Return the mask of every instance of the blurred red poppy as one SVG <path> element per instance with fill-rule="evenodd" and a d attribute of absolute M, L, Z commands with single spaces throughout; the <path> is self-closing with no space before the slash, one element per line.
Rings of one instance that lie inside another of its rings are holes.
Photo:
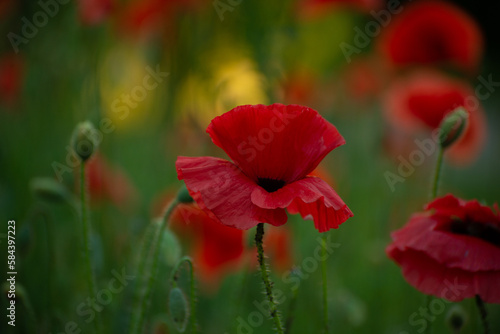
<path fill-rule="evenodd" d="M 24 72 L 24 64 L 21 58 L 13 54 L 7 54 L 0 57 L 0 102 L 8 107 L 12 107 L 18 100 L 22 89 Z"/>
<path fill-rule="evenodd" d="M 379 96 L 380 92 L 387 80 L 387 72 L 383 63 L 374 58 L 368 58 L 358 57 L 344 67 L 341 78 L 342 86 L 346 88 L 347 97 L 351 103 L 365 103 Z"/>
<path fill-rule="evenodd" d="M 16 1 L 12 0 L 0 0 L 0 18 L 2 18 L 2 19 L 12 12 L 12 11 L 16 4 Z"/>
<path fill-rule="evenodd" d="M 277 228 L 272 226 L 268 226 L 264 234 L 263 243 L 266 256 L 269 260 L 270 266 L 274 272 L 283 273 L 291 269 L 293 265 L 293 259 L 292 236 L 291 231 L 285 227 Z M 251 255 L 250 268 L 253 270 L 258 268 L 257 250 L 254 246 L 250 251 Z"/>
<path fill-rule="evenodd" d="M 342 9 L 352 9 L 360 11 L 368 12 L 379 8 L 383 6 L 383 1 L 379 0 L 304 0 L 300 2 L 299 14 L 311 16 L 320 15 L 331 10 Z"/>
<path fill-rule="evenodd" d="M 115 8 L 114 0 L 78 0 L 78 12 L 80 20 L 82 24 L 91 26 L 99 24 L 106 20 Z"/>
<path fill-rule="evenodd" d="M 436 72 L 417 72 L 407 77 L 393 82 L 384 98 L 384 109 L 386 117 L 394 126 L 411 134 L 423 129 L 437 129 L 445 115 L 452 111 L 457 107 L 462 106 L 469 112 L 468 125 L 461 138 L 447 150 L 448 157 L 457 164 L 463 164 L 470 163 L 479 153 L 485 141 L 487 129 L 485 115 L 472 89 L 467 83 L 446 77 Z"/>
<path fill-rule="evenodd" d="M 467 201 L 457 198 L 452 195 L 447 195 L 428 204 L 425 208 L 425 212 L 414 214 L 406 225 L 399 230 L 392 233 L 393 243 L 388 246 L 386 250 L 389 257 L 402 267 L 403 276 L 413 286 L 421 292 L 454 301 L 458 301 L 478 295 L 487 303 L 500 303 L 500 233 L 500 212 L 497 204 L 492 209 L 482 205 L 476 200 Z"/>
<path fill-rule="evenodd" d="M 228 226 L 247 230 L 261 222 L 277 226 L 285 224 L 287 220 L 286 208 L 291 213 L 300 213 L 304 218 L 313 219 L 316 228 L 321 232 L 335 228 L 352 216 L 352 212 L 332 188 L 320 178 L 308 176 L 328 153 L 346 142 L 335 127 L 320 116 L 317 111 L 304 106 L 274 104 L 269 106 L 259 105 L 248 105 L 237 107 L 226 113 L 213 119 L 207 130 L 214 143 L 225 151 L 235 163 L 212 157 L 178 157 L 176 164 L 179 179 L 184 180 L 191 195 L 201 208 L 213 218 Z"/>
<path fill-rule="evenodd" d="M 467 72 L 472 72 L 477 69 L 483 52 L 483 40 L 479 27 L 469 15 L 453 4 L 440 1 L 421 1 L 405 6 L 402 12 L 396 16 L 383 32 L 378 41 L 378 48 L 384 56 L 395 65 L 452 65 Z"/>
<path fill-rule="evenodd" d="M 86 172 L 88 183 L 88 187 L 91 203 L 96 204 L 103 201 L 110 201 L 119 208 L 124 210 L 129 209 L 131 205 L 137 200 L 137 194 L 135 189 L 124 172 L 117 168 L 110 166 L 106 159 L 98 152 L 92 159 L 87 162 L 86 167 Z"/>
<path fill-rule="evenodd" d="M 244 231 L 228 227 L 212 219 L 195 204 L 186 204 L 180 203 L 176 208 L 171 219 L 171 228 L 183 239 L 189 241 L 189 253 L 192 257 L 195 265 L 197 274 L 204 287 L 210 290 L 216 289 L 224 275 L 239 269 L 241 262 L 244 258 Z"/>
<path fill-rule="evenodd" d="M 118 29 L 128 35 L 144 35 L 148 36 L 160 30 L 161 26 L 168 26 L 174 20 L 174 16 L 178 10 L 186 9 L 191 10 L 199 7 L 208 2 L 204 0 L 132 0 L 127 2 L 120 12 L 118 19 Z"/>

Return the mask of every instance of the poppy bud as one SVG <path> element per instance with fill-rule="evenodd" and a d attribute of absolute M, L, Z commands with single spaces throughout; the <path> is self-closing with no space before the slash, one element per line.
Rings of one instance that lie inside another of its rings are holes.
<path fill-rule="evenodd" d="M 175 287 L 170 290 L 168 304 L 169 310 L 169 314 L 178 331 L 182 333 L 186 330 L 187 325 L 189 318 L 189 305 L 187 299 L 182 291 L 179 287 Z"/>
<path fill-rule="evenodd" d="M 183 184 L 181 188 L 179 190 L 177 194 L 177 199 L 179 203 L 191 203 L 193 202 L 193 198 L 191 197 L 187 188 L 185 184 Z"/>
<path fill-rule="evenodd" d="M 99 135 L 97 131 L 91 122 L 85 121 L 86 122 L 79 123 L 75 129 L 72 136 L 71 145 L 73 149 L 76 153 L 79 158 L 84 162 L 88 160 L 97 149 L 99 143 L 98 136 Z"/>
<path fill-rule="evenodd" d="M 446 318 L 446 322 L 447 324 L 453 332 L 457 332 L 458 333 L 464 325 L 467 320 L 467 316 L 464 310 L 463 309 L 460 305 L 454 305 L 448 312 Z"/>
<path fill-rule="evenodd" d="M 53 179 L 49 178 L 35 178 L 30 182 L 30 187 L 35 197 L 48 202 L 59 203 L 64 202 L 68 200 L 70 195 L 66 187 L 60 183 Z"/>
<path fill-rule="evenodd" d="M 463 107 L 459 107 L 444 117 L 440 125 L 439 140 L 440 145 L 444 149 L 448 147 L 456 141 L 461 135 L 465 129 L 469 115 L 467 111 Z"/>

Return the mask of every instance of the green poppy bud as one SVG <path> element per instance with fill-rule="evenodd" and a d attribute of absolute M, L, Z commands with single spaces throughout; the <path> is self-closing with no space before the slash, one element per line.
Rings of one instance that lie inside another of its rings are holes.
<path fill-rule="evenodd" d="M 169 315 L 171 319 L 175 325 L 178 331 L 182 333 L 186 330 L 189 318 L 189 305 L 187 299 L 182 291 L 179 287 L 175 287 L 170 290 L 168 304 L 169 311 Z"/>
<path fill-rule="evenodd" d="M 187 188 L 185 184 L 183 184 L 181 188 L 179 190 L 177 194 L 177 199 L 179 203 L 191 203 L 193 202 L 193 198 L 191 197 Z"/>
<path fill-rule="evenodd" d="M 467 111 L 462 107 L 458 107 L 453 111 L 445 116 L 440 125 L 439 140 L 440 145 L 444 149 L 448 147 L 456 141 L 461 135 L 466 128 L 467 122 L 469 115 Z"/>
<path fill-rule="evenodd" d="M 67 189 L 64 185 L 51 178 L 35 178 L 31 180 L 30 186 L 31 190 L 35 197 L 48 202 L 61 203 L 69 200 L 70 194 Z"/>
<path fill-rule="evenodd" d="M 86 122 L 79 123 L 75 129 L 72 136 L 71 145 L 73 149 L 82 162 L 87 161 L 97 149 L 99 142 L 99 134 L 91 122 L 85 121 Z"/>
<path fill-rule="evenodd" d="M 467 315 L 464 310 L 460 305 L 453 305 L 448 312 L 446 318 L 446 322 L 447 324 L 453 332 L 459 332 L 466 322 L 467 320 Z"/>

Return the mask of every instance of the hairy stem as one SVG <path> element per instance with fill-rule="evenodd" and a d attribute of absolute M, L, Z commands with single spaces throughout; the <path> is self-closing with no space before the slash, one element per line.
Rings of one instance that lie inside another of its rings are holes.
<path fill-rule="evenodd" d="M 86 184 L 85 167 L 85 163 L 83 160 L 81 163 L 80 188 L 80 201 L 81 217 L 83 232 L 83 243 L 84 255 L 86 270 L 86 278 L 90 296 L 93 299 L 96 295 L 96 291 L 93 272 L 90 253 L 90 222 L 88 216 L 88 212 L 86 194 Z M 100 316 L 98 312 L 95 319 L 93 323 L 95 333 L 101 333 L 101 325 Z"/>
<path fill-rule="evenodd" d="M 131 329 L 131 333 L 140 334 L 143 328 L 145 318 L 149 304 L 151 291 L 154 284 L 157 271 L 160 245 L 160 241 L 171 215 L 178 203 L 178 200 L 173 200 L 168 206 L 163 215 L 163 218 L 159 226 L 155 226 L 155 221 L 152 229 L 145 239 L 142 248 L 138 274 L 139 280 L 139 284 L 138 309 L 134 310 L 135 315 L 132 320 Z M 145 281 L 145 286 L 141 288 L 141 283 Z"/>
<path fill-rule="evenodd" d="M 485 334 L 489 334 L 489 324 L 487 318 L 487 311 L 483 301 L 479 295 L 475 296 L 476 305 L 479 311 L 483 328 L 483 333 Z"/>
<path fill-rule="evenodd" d="M 270 280 L 268 271 L 264 259 L 263 241 L 264 231 L 264 224 L 260 222 L 257 226 L 257 229 L 255 237 L 255 242 L 257 247 L 258 255 L 257 255 L 261 273 L 263 282 L 265 287 L 265 292 L 268 298 L 269 302 L 270 311 L 270 315 L 273 319 L 275 324 L 275 329 L 277 333 L 282 334 L 284 333 L 283 328 L 279 314 L 277 309 L 277 305 L 274 299 L 272 288 L 273 284 Z"/>

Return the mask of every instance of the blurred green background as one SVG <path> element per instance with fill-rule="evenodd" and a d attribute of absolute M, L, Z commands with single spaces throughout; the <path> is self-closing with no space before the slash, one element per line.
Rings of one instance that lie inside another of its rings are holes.
<path fill-rule="evenodd" d="M 397 156 L 387 143 L 390 127 L 384 119 L 380 99 L 382 88 L 364 96 L 355 95 L 349 83 L 355 63 L 348 63 L 338 45 L 354 40 L 355 28 L 373 19 L 365 7 L 342 6 L 316 12 L 298 1 L 117 1 L 54 2 L 58 8 L 35 33 L 13 47 L 9 32 L 22 36 L 26 17 L 32 23 L 34 15 L 43 9 L 38 1 L 0 1 L 1 30 L 0 57 L 4 59 L 0 113 L 0 170 L 1 254 L 7 254 L 7 220 L 16 220 L 17 311 L 15 328 L 9 327 L 4 314 L 0 326 L 2 333 L 68 333 L 67 323 L 73 321 L 83 333 L 92 333 L 92 327 L 75 310 L 89 297 L 83 273 L 81 227 L 77 211 L 71 205 L 51 202 L 34 195 L 30 185 L 36 177 L 58 179 L 54 166 L 66 165 L 67 146 L 76 124 L 88 119 L 104 131 L 99 151 L 109 165 L 111 175 L 121 174 L 130 188 L 116 192 L 133 194 L 122 200 L 112 197 L 91 201 L 92 245 L 98 291 L 108 286 L 114 271 L 135 275 L 142 237 L 160 202 L 180 188 L 175 169 L 176 156 L 224 155 L 203 131 L 213 117 L 241 104 L 300 103 L 315 108 L 338 129 L 348 143 L 329 154 L 320 167 L 333 179 L 334 187 L 355 215 L 329 236 L 340 245 L 328 259 L 329 295 L 331 333 L 420 333 L 421 326 L 409 323 L 409 317 L 425 305 L 425 297 L 404 281 L 399 268 L 384 255 L 392 230 L 400 227 L 428 201 L 435 156 L 430 157 L 391 192 L 383 173 L 397 171 Z M 499 92 L 481 103 L 487 115 L 488 140 L 477 160 L 462 168 L 445 163 L 439 194 L 451 192 L 464 199 L 479 199 L 490 206 L 500 198 Z M 198 294 L 198 320 L 201 333 L 238 333 L 238 316 L 246 321 L 255 308 L 252 302 L 262 300 L 260 276 L 254 271 L 241 270 L 227 275 L 215 292 Z M 177 258 L 188 250 L 179 248 L 172 233 L 162 244 L 160 271 L 155 285 L 146 330 L 150 333 L 178 333 L 167 315 L 168 276 Z M 322 329 L 321 273 L 318 268 L 300 283 L 291 333 L 320 333 Z M 500 78 L 497 24 L 491 6 L 463 0 L 457 5 L 468 11 L 479 24 L 485 36 L 485 52 L 478 74 Z M 125 333 L 132 310 L 134 279 L 100 312 L 106 333 Z M 312 223 L 291 215 L 286 227 L 291 231 L 293 264 L 299 268 L 313 253 L 319 236 Z M 480 333 L 479 317 L 472 299 L 460 303 L 468 318 L 462 333 Z M 284 318 L 288 317 L 292 292 L 282 273 L 271 270 L 275 285 L 288 298 L 279 306 Z M 432 322 L 434 333 L 451 333 L 445 322 L 451 306 L 447 304 Z M 78 169 L 61 172 L 61 184 L 76 196 Z M 489 304 L 491 333 L 500 333 L 500 306 Z M 152 71 L 162 71 L 154 88 L 144 90 L 144 78 Z M 242 333 L 272 333 L 272 321 L 266 320 L 258 326 Z M 355 59 L 367 59 L 374 53 L 373 40 Z M 376 77 L 384 81 L 391 75 L 375 65 Z M 8 301 L 4 293 L 0 301 L 5 313 Z M 478 80 L 473 76 L 466 78 L 474 87 Z M 137 97 L 127 103 L 127 94 Z"/>

